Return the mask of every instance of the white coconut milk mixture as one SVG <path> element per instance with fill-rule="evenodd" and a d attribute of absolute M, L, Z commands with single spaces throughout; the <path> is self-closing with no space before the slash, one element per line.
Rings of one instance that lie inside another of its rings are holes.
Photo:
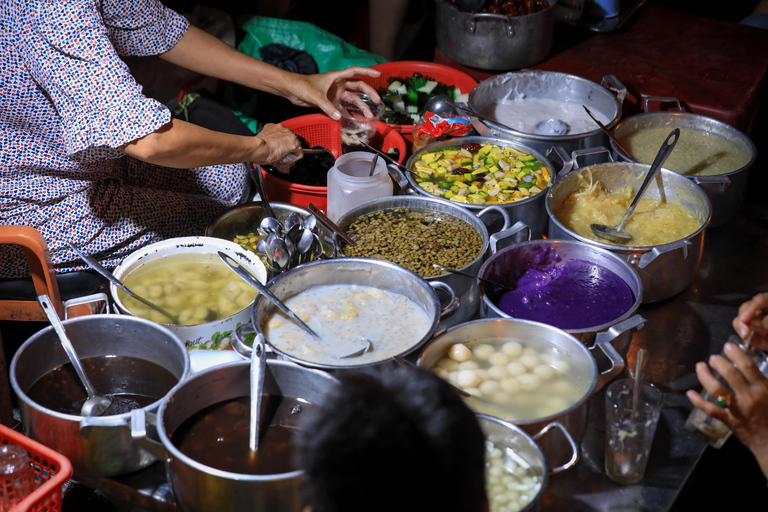
<path fill-rule="evenodd" d="M 599 128 L 586 112 L 581 104 L 577 103 L 546 98 L 519 98 L 514 100 L 506 99 L 498 103 L 494 112 L 495 119 L 509 127 L 524 133 L 552 135 L 546 126 L 540 130 L 535 127 L 539 122 L 551 119 L 559 119 L 565 122 L 568 126 L 567 134 L 576 134 L 590 132 Z M 594 108 L 589 109 L 606 126 L 610 121 L 604 114 Z"/>
<path fill-rule="evenodd" d="M 321 339 L 314 338 L 292 322 L 281 312 L 276 310 L 268 319 L 264 327 L 264 334 L 271 344 L 280 350 L 299 359 L 313 363 L 342 366 L 380 361 L 400 354 L 417 343 L 427 334 L 432 322 L 423 307 L 403 295 L 363 285 L 324 285 L 311 287 L 284 301 Z M 373 344 L 372 350 L 358 357 L 343 359 L 338 358 L 356 351 L 365 346 L 365 339 L 369 339 Z"/>

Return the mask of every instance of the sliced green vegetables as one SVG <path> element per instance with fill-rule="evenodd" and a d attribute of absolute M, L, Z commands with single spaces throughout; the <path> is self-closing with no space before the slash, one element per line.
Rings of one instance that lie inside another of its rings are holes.
<path fill-rule="evenodd" d="M 391 124 L 399 124 L 412 125 L 417 123 L 427 101 L 437 94 L 448 94 L 455 102 L 468 102 L 468 94 L 462 94 L 462 91 L 454 86 L 444 84 L 415 72 L 414 75 L 407 78 L 395 77 L 389 78 L 389 84 L 387 88 L 381 88 L 377 91 L 382 98 L 386 107 L 386 111 L 382 116 L 381 120 Z"/>

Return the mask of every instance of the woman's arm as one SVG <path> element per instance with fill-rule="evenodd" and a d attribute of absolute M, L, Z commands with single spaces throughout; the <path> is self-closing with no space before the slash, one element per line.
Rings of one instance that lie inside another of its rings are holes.
<path fill-rule="evenodd" d="M 299 141 L 293 133 L 280 124 L 267 124 L 257 136 L 243 136 L 227 134 L 206 129 L 190 123 L 173 118 L 169 123 L 152 133 L 126 144 L 123 148 L 126 154 L 143 161 L 162 166 L 177 168 L 189 168 L 252 161 L 259 164 L 267 164 L 277 162 L 289 153 L 301 155 Z"/>
<path fill-rule="evenodd" d="M 378 95 L 374 89 L 363 82 L 349 80 L 353 77 L 362 75 L 375 77 L 381 75 L 378 71 L 367 68 L 356 67 L 314 75 L 301 75 L 285 71 L 242 53 L 217 38 L 194 26 L 190 26 L 187 32 L 175 46 L 159 56 L 164 60 L 195 72 L 236 83 L 259 90 L 285 97 L 295 104 L 302 106 L 317 106 L 330 116 L 338 120 L 340 116 L 332 101 L 346 89 L 363 91 L 377 99 Z"/>

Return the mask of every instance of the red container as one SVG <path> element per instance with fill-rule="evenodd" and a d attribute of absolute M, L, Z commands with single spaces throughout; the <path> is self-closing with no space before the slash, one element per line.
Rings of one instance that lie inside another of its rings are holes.
<path fill-rule="evenodd" d="M 478 83 L 475 79 L 463 72 L 449 66 L 430 62 L 414 61 L 395 61 L 372 66 L 372 68 L 381 71 L 381 76 L 377 78 L 365 77 L 357 77 L 377 89 L 387 86 L 389 77 L 400 77 L 407 78 L 418 72 L 439 82 L 459 88 L 463 94 L 469 94 Z M 413 143 L 413 125 L 389 125 L 394 127 L 409 143 Z"/>
<path fill-rule="evenodd" d="M 336 159 L 342 154 L 342 146 L 339 122 L 323 114 L 311 114 L 287 120 L 281 123 L 297 135 L 306 139 L 310 146 L 318 145 L 329 149 Z M 327 187 L 311 186 L 298 184 L 287 181 L 262 170 L 265 193 L 270 200 L 288 203 L 307 208 L 310 202 L 325 212 L 327 205 Z M 393 148 L 398 149 L 400 154 L 399 163 L 403 163 L 406 157 L 406 145 L 403 138 L 394 127 L 379 121 L 376 135 L 371 145 L 385 152 Z"/>
<path fill-rule="evenodd" d="M 62 485 L 71 477 L 72 469 L 70 462 L 66 457 L 35 441 L 5 426 L 0 423 L 0 444 L 14 444 L 26 450 L 33 469 L 33 484 L 36 489 L 9 511 L 12 512 L 61 512 Z M 10 485 L 12 482 L 0 482 L 0 485 Z"/>

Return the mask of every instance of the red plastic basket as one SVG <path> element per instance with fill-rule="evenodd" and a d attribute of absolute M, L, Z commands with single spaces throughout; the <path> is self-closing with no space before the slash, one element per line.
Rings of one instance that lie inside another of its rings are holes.
<path fill-rule="evenodd" d="M 430 77 L 439 82 L 457 87 L 465 94 L 469 94 L 478 83 L 475 79 L 463 72 L 449 66 L 430 62 L 414 61 L 395 61 L 372 66 L 372 68 L 381 71 L 381 76 L 376 78 L 366 77 L 357 77 L 377 89 L 388 85 L 388 79 L 392 77 L 409 77 L 418 72 L 423 75 Z M 413 125 L 391 125 L 409 142 L 413 142 Z"/>
<path fill-rule="evenodd" d="M 336 159 L 342 154 L 342 146 L 339 122 L 323 114 L 311 114 L 287 120 L 281 123 L 297 135 L 306 139 L 310 146 L 319 145 L 330 150 Z M 311 186 L 293 183 L 275 176 L 262 170 L 265 193 L 270 200 L 288 203 L 307 208 L 310 202 L 322 210 L 327 210 L 327 187 Z M 381 122 L 377 126 L 377 132 L 371 145 L 385 152 L 393 148 L 398 149 L 400 154 L 399 163 L 403 163 L 406 156 L 406 143 L 394 126 Z"/>
<path fill-rule="evenodd" d="M 62 485 L 69 480 L 72 473 L 72 467 L 69 460 L 64 456 L 45 446 L 5 426 L 0 424 L 0 444 L 15 444 L 25 449 L 32 464 L 34 479 L 35 490 L 28 496 L 11 509 L 10 512 L 61 512 Z M 1 482 L 2 486 L 9 482 Z"/>

